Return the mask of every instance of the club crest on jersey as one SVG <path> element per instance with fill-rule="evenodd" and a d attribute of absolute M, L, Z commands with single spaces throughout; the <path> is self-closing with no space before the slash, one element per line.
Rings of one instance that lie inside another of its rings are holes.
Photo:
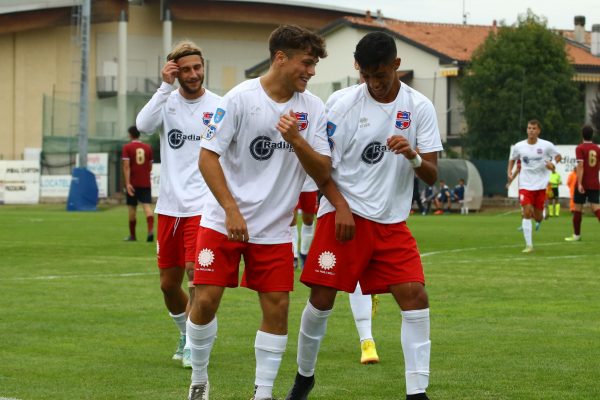
<path fill-rule="evenodd" d="M 297 120 L 298 130 L 298 131 L 302 131 L 306 129 L 307 128 L 309 123 L 308 118 L 308 114 L 304 112 L 296 112 L 295 115 Z"/>
<path fill-rule="evenodd" d="M 211 112 L 204 112 L 203 115 L 203 122 L 205 126 L 208 126 L 213 115 L 213 113 Z"/>
<path fill-rule="evenodd" d="M 217 108 L 214 118 L 214 122 L 217 123 L 221 122 L 226 112 L 222 109 L 221 108 Z"/>
<path fill-rule="evenodd" d="M 540 154 L 540 156 L 543 152 L 544 151 L 540 148 L 539 148 L 536 150 L 537 154 Z"/>
<path fill-rule="evenodd" d="M 404 130 L 409 128 L 411 123 L 411 113 L 406 111 L 398 111 L 397 113 L 395 127 L 401 130 Z"/>
<path fill-rule="evenodd" d="M 216 133 L 216 126 L 213 124 L 209 124 L 206 129 L 204 134 L 202 138 L 205 140 L 209 140 L 213 139 Z"/>

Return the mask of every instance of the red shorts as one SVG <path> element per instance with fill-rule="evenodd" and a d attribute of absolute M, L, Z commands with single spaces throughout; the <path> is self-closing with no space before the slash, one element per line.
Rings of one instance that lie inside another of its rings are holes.
<path fill-rule="evenodd" d="M 389 286 L 402 283 L 413 282 L 425 283 L 422 265 L 416 242 L 405 223 L 385 224 L 377 223 L 355 215 L 356 233 L 354 238 L 350 241 L 342 243 L 335 239 L 335 212 L 330 212 L 318 219 L 316 230 L 300 280 L 308 286 L 315 284 L 334 288 L 353 293 L 359 280 L 363 294 L 385 293 L 389 292 Z"/>
<path fill-rule="evenodd" d="M 244 259 L 244 269 L 241 286 L 260 292 L 288 292 L 293 290 L 294 278 L 292 243 L 274 244 L 255 244 L 246 242 L 230 241 L 226 235 L 205 227 L 200 227 L 197 239 L 197 257 L 196 257 L 193 283 L 229 287 L 238 287 L 239 277 L 239 268 L 241 255 Z"/>
<path fill-rule="evenodd" d="M 531 205 L 535 208 L 540 210 L 544 210 L 544 203 L 546 199 L 546 189 L 536 190 L 533 191 L 524 189 L 519 189 L 519 198 L 521 206 Z"/>
<path fill-rule="evenodd" d="M 318 207 L 318 200 L 317 191 L 312 192 L 301 192 L 298 203 L 295 210 L 301 210 L 307 214 L 316 214 Z"/>
<path fill-rule="evenodd" d="M 157 259 L 159 268 L 184 267 L 186 262 L 194 262 L 196 256 L 195 247 L 201 216 L 181 217 L 176 217 L 158 214 L 157 231 Z"/>

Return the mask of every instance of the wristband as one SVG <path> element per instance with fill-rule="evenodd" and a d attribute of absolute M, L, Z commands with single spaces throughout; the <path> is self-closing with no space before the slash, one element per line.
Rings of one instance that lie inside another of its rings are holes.
<path fill-rule="evenodd" d="M 407 160 L 410 162 L 410 163 L 413 169 L 419 168 L 422 164 L 422 160 L 421 156 L 417 153 L 415 158 Z"/>

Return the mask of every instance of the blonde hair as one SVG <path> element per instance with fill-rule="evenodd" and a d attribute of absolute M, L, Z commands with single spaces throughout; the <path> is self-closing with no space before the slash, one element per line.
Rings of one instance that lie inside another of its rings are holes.
<path fill-rule="evenodd" d="M 167 55 L 167 62 L 172 60 L 176 62 L 180 58 L 191 55 L 198 55 L 201 59 L 204 65 L 204 60 L 201 49 L 193 42 L 188 40 L 183 40 L 178 43 L 174 46 L 172 51 Z"/>

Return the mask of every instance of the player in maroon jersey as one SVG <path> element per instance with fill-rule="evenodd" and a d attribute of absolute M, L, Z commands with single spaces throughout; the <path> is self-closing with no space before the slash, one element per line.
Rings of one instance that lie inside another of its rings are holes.
<path fill-rule="evenodd" d="M 150 145 L 143 143 L 139 140 L 140 133 L 135 126 L 130 126 L 128 130 L 131 141 L 123 146 L 122 153 L 122 161 L 126 192 L 126 204 L 128 205 L 129 225 L 130 234 L 124 241 L 136 241 L 136 212 L 138 201 L 142 204 L 146 218 L 147 224 L 147 241 L 152 242 L 154 238 L 153 233 L 154 220 L 151 205 L 151 175 L 153 156 L 152 149 Z"/>
<path fill-rule="evenodd" d="M 600 222 L 600 210 L 599 201 L 600 181 L 599 177 L 600 163 L 600 147 L 592 142 L 592 138 L 594 132 L 591 126 L 587 125 L 582 128 L 582 133 L 583 143 L 576 147 L 576 155 L 577 165 L 576 169 L 577 177 L 577 183 L 574 195 L 574 210 L 572 216 L 574 234 L 564 239 L 567 241 L 577 241 L 581 240 L 581 230 L 582 212 L 583 206 L 587 200 L 591 205 L 592 210 Z"/>

